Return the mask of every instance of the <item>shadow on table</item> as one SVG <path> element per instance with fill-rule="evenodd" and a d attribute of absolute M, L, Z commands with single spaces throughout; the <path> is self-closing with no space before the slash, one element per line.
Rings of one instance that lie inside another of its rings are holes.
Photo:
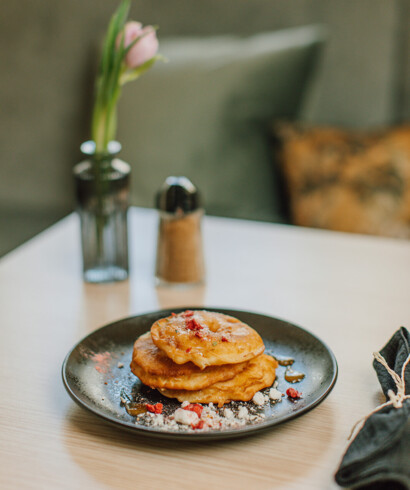
<path fill-rule="evenodd" d="M 204 304 L 206 288 L 202 285 L 198 285 L 194 286 L 156 286 L 156 292 L 157 298 L 160 309 L 177 308 L 177 307 L 196 306 L 200 307 Z"/>
<path fill-rule="evenodd" d="M 82 326 L 82 335 L 87 334 L 102 326 L 130 315 L 130 286 L 129 281 L 124 281 L 113 284 L 91 284 L 83 283 L 82 290 L 82 306 L 81 311 L 83 316 L 82 321 L 78 323 Z"/>
<path fill-rule="evenodd" d="M 259 488 L 262 483 L 270 488 L 280 488 L 285 484 L 306 477 L 315 467 L 315 461 L 321 460 L 328 450 L 335 431 L 328 429 L 334 426 L 334 415 L 332 410 L 321 410 L 321 407 L 293 421 L 254 435 L 229 440 L 207 441 L 196 442 L 155 439 L 134 434 L 118 429 L 74 405 L 69 410 L 63 430 L 63 440 L 73 460 L 92 476 L 106 485 L 117 488 L 120 481 L 124 480 L 124 471 L 135 479 L 142 475 L 151 474 L 155 482 L 157 466 L 166 461 L 166 468 L 173 468 L 181 473 L 171 479 L 175 481 L 184 482 L 184 472 L 202 472 L 222 481 L 234 472 L 238 484 Z M 257 463 L 250 468 L 247 464 L 249 450 L 254 453 L 251 458 Z M 327 431 L 321 431 L 319 438 L 318 429 L 326 418 Z M 90 464 L 90 459 L 99 458 L 99 465 Z M 283 446 L 286 442 L 286 448 L 291 448 L 292 455 L 283 451 Z M 306 444 L 301 444 L 301 434 Z M 89 454 L 94 448 L 95 456 Z M 105 466 L 105 471 L 101 471 L 101 465 Z M 284 465 L 287 471 L 284 477 Z"/>

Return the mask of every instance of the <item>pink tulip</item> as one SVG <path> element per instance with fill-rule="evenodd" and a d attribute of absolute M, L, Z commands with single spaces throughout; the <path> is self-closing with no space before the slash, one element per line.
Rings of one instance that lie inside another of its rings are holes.
<path fill-rule="evenodd" d="M 140 40 L 136 42 L 126 55 L 125 60 L 126 65 L 130 68 L 137 68 L 152 58 L 157 54 L 159 44 L 156 35 L 156 33 L 152 26 L 143 27 L 141 23 L 134 21 L 130 21 L 125 24 L 124 29 L 124 48 L 131 44 L 134 40 L 141 36 L 143 36 Z M 118 47 L 120 37 L 117 41 L 117 45 Z"/>

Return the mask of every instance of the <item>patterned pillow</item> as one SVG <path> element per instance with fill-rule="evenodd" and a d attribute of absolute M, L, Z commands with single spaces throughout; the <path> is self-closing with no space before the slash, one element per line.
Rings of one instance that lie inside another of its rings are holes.
<path fill-rule="evenodd" d="M 410 124 L 383 131 L 368 133 L 330 128 L 309 128 L 283 123 L 275 126 L 274 132 L 279 141 L 279 161 L 287 189 L 292 223 L 298 225 L 350 232 L 362 233 L 404 238 L 410 238 Z"/>

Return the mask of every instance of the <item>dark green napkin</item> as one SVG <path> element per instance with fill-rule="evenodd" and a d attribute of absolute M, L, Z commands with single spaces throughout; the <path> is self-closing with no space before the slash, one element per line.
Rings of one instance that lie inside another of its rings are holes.
<path fill-rule="evenodd" d="M 405 489 L 410 489 L 410 399 L 405 399 L 400 408 L 396 408 L 391 404 L 381 409 L 369 417 L 360 431 L 347 449 L 335 477 L 336 481 L 340 486 L 373 490 L 384 489 L 388 490 Z M 410 334 L 406 328 L 401 327 L 380 352 L 390 368 L 401 377 L 403 365 L 410 353 Z M 389 402 L 388 391 L 391 390 L 397 394 L 397 386 L 391 375 L 385 367 L 375 359 L 373 365 L 387 400 Z M 408 364 L 405 373 L 405 394 L 410 395 L 410 364 Z"/>

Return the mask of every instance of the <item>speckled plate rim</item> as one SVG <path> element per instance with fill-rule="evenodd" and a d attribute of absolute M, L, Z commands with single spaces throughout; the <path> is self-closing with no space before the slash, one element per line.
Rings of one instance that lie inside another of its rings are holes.
<path fill-rule="evenodd" d="M 229 439 L 248 436 L 268 430 L 303 415 L 318 406 L 330 393 L 334 387 L 338 376 L 338 366 L 336 358 L 330 348 L 314 334 L 300 326 L 286 320 L 261 313 L 251 311 L 220 307 L 202 306 L 186 306 L 152 311 L 142 314 L 125 317 L 100 327 L 84 337 L 71 348 L 64 359 L 61 371 L 63 383 L 66 390 L 76 404 L 105 421 L 118 428 L 124 429 L 132 433 L 161 439 L 195 441 L 204 440 Z M 204 432 L 177 432 L 162 430 L 157 427 L 136 426 L 99 411 L 95 409 L 76 396 L 70 385 L 67 375 L 67 365 L 73 352 L 90 338 L 100 334 L 105 329 L 114 327 L 118 324 L 138 318 L 149 317 L 154 315 L 167 316 L 173 312 L 178 312 L 186 310 L 197 310 L 204 309 L 210 311 L 221 312 L 235 316 L 235 314 L 249 314 L 280 322 L 285 326 L 297 330 L 310 337 L 323 347 L 328 356 L 332 366 L 331 378 L 322 394 L 311 402 L 295 411 L 290 412 L 285 416 L 278 419 L 271 418 L 265 422 L 229 430 Z"/>

